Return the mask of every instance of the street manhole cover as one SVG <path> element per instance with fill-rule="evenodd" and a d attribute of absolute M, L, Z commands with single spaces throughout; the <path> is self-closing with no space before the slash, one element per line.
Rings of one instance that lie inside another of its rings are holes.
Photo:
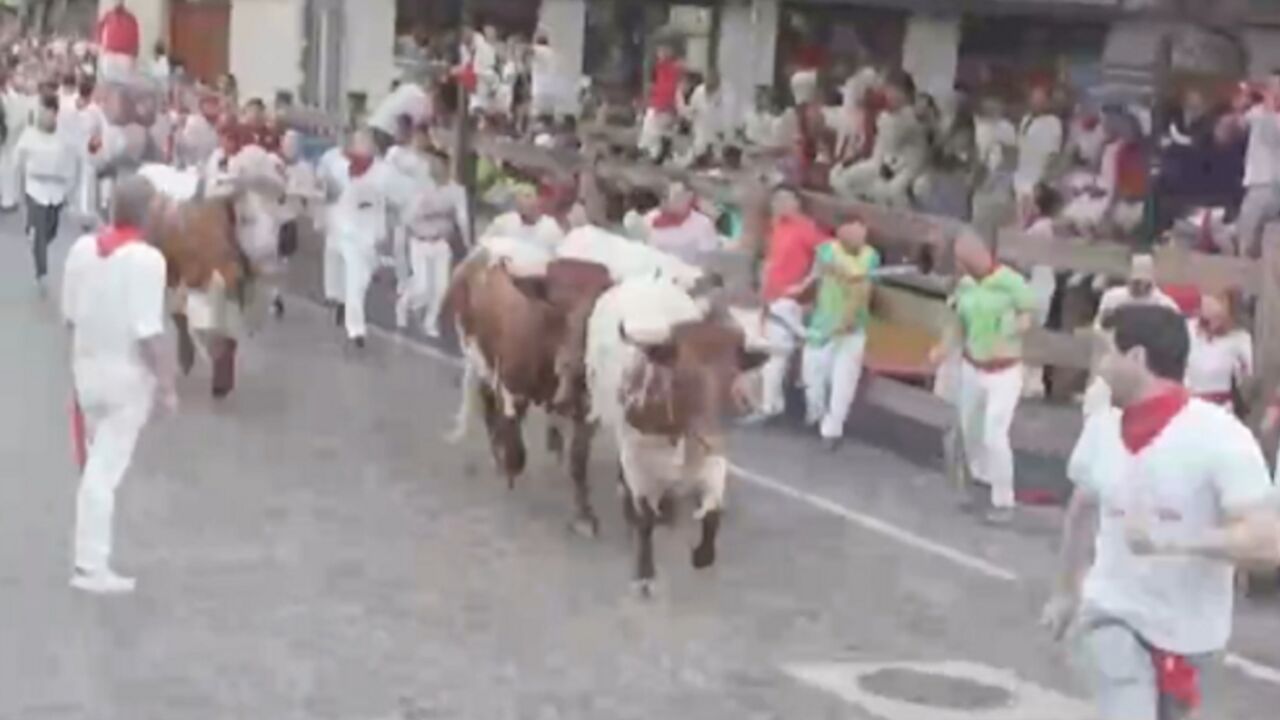
<path fill-rule="evenodd" d="M 966 678 L 906 668 L 887 668 L 859 676 L 858 683 L 863 690 L 883 698 L 944 709 L 970 711 L 982 711 L 1003 707 L 1012 703 L 1013 697 L 1009 691 L 1003 688 Z"/>

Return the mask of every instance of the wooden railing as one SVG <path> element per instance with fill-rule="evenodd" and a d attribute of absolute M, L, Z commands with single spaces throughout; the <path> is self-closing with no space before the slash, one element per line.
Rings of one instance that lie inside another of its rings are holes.
<path fill-rule="evenodd" d="M 710 174 L 668 169 L 599 155 L 594 131 L 587 131 L 585 152 L 550 151 L 506 138 L 477 137 L 477 149 L 514 166 L 546 173 L 577 174 L 597 188 L 647 188 L 660 193 L 671 180 L 683 180 L 701 195 L 742 208 L 744 217 L 744 245 L 749 249 L 761 247 L 767 231 L 768 190 L 761 172 L 752 169 Z M 1268 227 L 1261 261 L 1211 255 L 1165 246 L 1154 251 L 1157 282 L 1194 286 L 1204 292 L 1234 287 L 1257 300 L 1254 332 L 1257 357 L 1257 380 L 1250 393 L 1257 399 L 1280 381 L 1280 226 Z M 823 193 L 803 192 L 807 211 L 821 222 L 834 226 L 854 216 L 867 225 L 874 241 L 884 250 L 909 256 L 927 247 L 942 258 L 955 234 L 971 230 L 964 222 L 839 198 Z M 1116 242 L 1036 238 L 1015 230 L 1002 232 L 997 243 L 999 259 L 1022 268 L 1045 264 L 1059 271 L 1079 272 L 1121 280 L 1127 276 L 1133 252 L 1128 245 Z M 924 389 L 881 378 L 870 378 L 863 399 L 935 427 L 951 422 L 950 409 Z M 1093 351 L 1092 332 L 1087 328 L 1072 333 L 1035 329 L 1027 335 L 1025 346 L 1029 363 L 1084 370 L 1090 367 Z M 1053 432 L 1014 427 L 1015 447 L 1057 455 L 1067 452 L 1076 434 L 1068 428 Z"/>

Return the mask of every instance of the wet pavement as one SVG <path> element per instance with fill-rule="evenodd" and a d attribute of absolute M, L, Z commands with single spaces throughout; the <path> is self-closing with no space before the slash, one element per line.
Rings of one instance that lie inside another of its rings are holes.
<path fill-rule="evenodd" d="M 1052 565 L 1056 512 L 1030 511 L 1009 530 L 984 529 L 958 513 L 936 468 L 855 440 L 833 455 L 819 452 L 817 441 L 788 428 L 738 433 L 719 565 L 696 573 L 687 560 L 697 530 L 687 518 L 657 534 L 659 593 L 649 602 L 633 596 L 628 584 L 632 553 L 614 490 L 615 463 L 602 442 L 591 470 L 602 535 L 587 541 L 567 531 L 571 502 L 568 477 L 539 447 L 540 421 L 530 421 L 531 469 L 512 492 L 498 479 L 478 436 L 455 448 L 441 441 L 456 409 L 458 370 L 447 349 L 379 333 L 363 354 L 350 351 L 326 314 L 308 301 L 291 297 L 287 316 L 245 344 L 239 388 L 225 403 L 209 399 L 207 363 L 181 383 L 182 411 L 149 427 L 118 500 L 117 565 L 141 580 L 133 597 L 99 600 L 66 587 L 75 478 L 69 443 L 65 331 L 28 280 L 28 254 L 11 218 L 0 242 L 0 323 L 9 330 L 0 358 L 3 392 L 0 491 L 0 718 L 106 720 L 640 719 L 1031 719 L 1087 718 L 1061 652 L 1034 626 Z M 1247 675 L 1236 664 L 1210 673 L 1210 716 L 1231 720 L 1264 719 L 1280 698 L 1280 684 Z M 1233 655 L 1280 668 L 1280 604 L 1243 606 Z M 294 263 L 295 292 L 314 296 L 318 276 L 313 247 Z M 385 326 L 390 314 L 383 283 L 372 316 Z"/>

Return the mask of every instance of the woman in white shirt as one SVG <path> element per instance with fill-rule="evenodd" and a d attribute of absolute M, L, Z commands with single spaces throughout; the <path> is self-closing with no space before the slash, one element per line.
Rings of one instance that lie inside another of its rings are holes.
<path fill-rule="evenodd" d="M 47 248 L 57 235 L 61 211 L 70 193 L 76 186 L 79 159 L 72 147 L 57 131 L 58 100 L 56 96 L 47 96 L 41 99 L 36 125 L 26 128 L 15 149 L 17 165 L 26 203 L 27 219 L 26 227 L 31 236 L 36 280 L 42 290 L 47 272 Z"/>
<path fill-rule="evenodd" d="M 1233 292 L 1204 293 L 1198 317 L 1190 319 L 1190 349 L 1184 383 L 1191 393 L 1203 399 L 1231 409 L 1233 405 L 1233 389 L 1241 386 L 1253 373 L 1253 347 L 1251 334 L 1239 325 L 1237 318 L 1239 304 L 1237 294 Z"/>

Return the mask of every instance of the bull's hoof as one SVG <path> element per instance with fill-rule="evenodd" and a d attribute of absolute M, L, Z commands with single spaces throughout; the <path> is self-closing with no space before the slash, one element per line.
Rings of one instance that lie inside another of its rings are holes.
<path fill-rule="evenodd" d="M 571 531 L 577 535 L 585 539 L 594 539 L 598 537 L 599 527 L 599 522 L 597 518 L 593 516 L 588 515 L 578 517 L 571 522 L 569 526 Z"/>
<path fill-rule="evenodd" d="M 708 545 L 705 546 L 701 545 L 693 549 L 691 557 L 692 566 L 696 569 L 704 569 L 710 567 L 715 563 L 716 557 L 716 551 L 714 546 Z"/>
<path fill-rule="evenodd" d="M 655 586 L 655 580 L 652 578 L 640 578 L 632 581 L 632 588 L 636 596 L 644 600 L 649 600 L 654 596 Z"/>

